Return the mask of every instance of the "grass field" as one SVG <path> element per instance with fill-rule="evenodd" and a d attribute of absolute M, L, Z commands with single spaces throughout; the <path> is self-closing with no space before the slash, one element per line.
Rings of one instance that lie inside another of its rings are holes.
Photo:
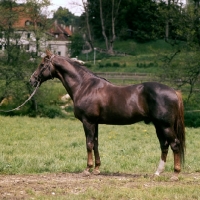
<path fill-rule="evenodd" d="M 21 188 L 25 187 L 28 181 L 33 183 L 31 176 L 39 180 L 36 187 L 42 187 L 46 183 L 50 184 L 43 190 L 48 192 L 40 194 L 34 191 L 33 186 L 25 190 L 27 198 L 34 197 L 34 199 L 142 199 L 200 199 L 199 187 L 200 183 L 200 156 L 199 152 L 200 140 L 200 128 L 186 128 L 187 141 L 186 162 L 178 183 L 170 183 L 169 178 L 173 170 L 173 160 L 171 150 L 169 154 L 165 173 L 157 179 L 152 181 L 149 177 L 155 172 L 160 156 L 159 144 L 153 126 L 140 123 L 127 126 L 116 126 L 100 125 L 99 130 L 99 147 L 102 164 L 101 169 L 102 175 L 97 178 L 92 177 L 88 178 L 83 178 L 74 174 L 79 174 L 86 166 L 86 154 L 85 139 L 82 124 L 75 119 L 61 119 L 57 118 L 53 119 L 41 118 L 15 117 L 0 117 L 0 184 L 1 189 L 0 196 L 3 190 L 5 182 L 3 177 L 9 182 L 11 187 L 13 183 L 11 180 L 17 180 L 20 176 L 22 181 L 26 176 L 27 180 L 21 183 Z M 70 186 L 73 191 L 77 188 L 83 188 L 78 192 L 70 192 L 66 189 Z M 52 187 L 56 187 L 56 195 L 52 194 Z M 63 177 L 58 184 L 56 177 Z M 39 179 L 43 174 L 47 179 Z M 50 174 L 51 178 L 48 179 Z"/>

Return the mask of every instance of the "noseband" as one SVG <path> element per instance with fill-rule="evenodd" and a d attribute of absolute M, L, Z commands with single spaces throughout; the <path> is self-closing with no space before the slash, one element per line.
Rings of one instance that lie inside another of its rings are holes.
<path fill-rule="evenodd" d="M 49 74 L 50 74 L 52 81 L 54 78 L 52 75 L 51 70 L 52 60 L 54 56 L 55 58 L 55 55 L 52 55 L 50 58 L 50 59 L 45 58 L 43 59 L 48 61 L 48 62 L 41 70 L 39 74 L 39 75 L 36 76 L 34 71 L 33 75 L 32 73 L 32 77 L 34 77 L 37 83 L 41 81 L 41 78 L 42 74 L 45 70 L 49 70 Z"/>

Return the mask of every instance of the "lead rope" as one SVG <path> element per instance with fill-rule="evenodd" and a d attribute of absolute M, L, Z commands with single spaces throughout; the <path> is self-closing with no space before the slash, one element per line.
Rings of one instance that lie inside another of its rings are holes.
<path fill-rule="evenodd" d="M 34 91 L 33 92 L 25 102 L 19 106 L 13 109 L 5 111 L 4 110 L 0 110 L 0 112 L 9 112 L 13 111 L 18 110 L 23 106 L 33 97 L 37 90 L 40 84 L 40 82 L 38 82 L 36 87 Z"/>

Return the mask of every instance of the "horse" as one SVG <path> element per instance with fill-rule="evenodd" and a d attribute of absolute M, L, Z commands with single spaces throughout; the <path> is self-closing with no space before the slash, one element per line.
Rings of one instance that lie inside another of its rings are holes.
<path fill-rule="evenodd" d="M 147 124 L 151 122 L 154 125 L 158 139 L 160 144 L 161 154 L 160 160 L 156 171 L 153 176 L 158 176 L 164 171 L 169 147 L 170 146 L 173 152 L 174 160 L 174 172 L 171 179 L 178 180 L 178 176 L 184 163 L 185 147 L 185 137 L 184 114 L 183 103 L 181 93 L 163 84 L 156 82 L 146 82 L 139 84 L 123 86 L 119 86 L 115 85 L 103 78 L 96 75 L 78 62 L 74 61 L 69 58 L 56 55 L 47 50 L 46 55 L 41 62 L 30 78 L 30 82 L 34 88 L 35 87 L 50 79 L 57 78 L 61 81 L 67 92 L 70 96 L 74 105 L 74 116 L 82 122 L 86 138 L 87 160 L 87 165 L 85 170 L 83 171 L 85 175 L 89 175 L 92 173 L 96 175 L 100 174 L 100 170 L 99 168 L 101 164 L 98 146 L 98 124 L 123 125 L 128 125 L 143 121 Z M 93 154 L 94 152 L 95 166 L 93 166 Z"/>

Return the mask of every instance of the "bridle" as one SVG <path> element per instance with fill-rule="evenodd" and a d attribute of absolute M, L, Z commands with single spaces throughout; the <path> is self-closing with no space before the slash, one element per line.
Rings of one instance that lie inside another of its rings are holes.
<path fill-rule="evenodd" d="M 43 59 L 48 61 L 48 63 L 44 65 L 44 66 L 41 70 L 39 74 L 40 75 L 35 75 L 35 71 L 31 76 L 32 77 L 34 77 L 35 81 L 36 79 L 37 84 L 41 81 L 42 75 L 44 71 L 48 70 L 51 78 L 53 81 L 54 77 L 52 75 L 51 71 L 52 59 L 56 56 L 54 55 L 53 55 L 49 58 L 51 59 L 45 58 Z"/>

